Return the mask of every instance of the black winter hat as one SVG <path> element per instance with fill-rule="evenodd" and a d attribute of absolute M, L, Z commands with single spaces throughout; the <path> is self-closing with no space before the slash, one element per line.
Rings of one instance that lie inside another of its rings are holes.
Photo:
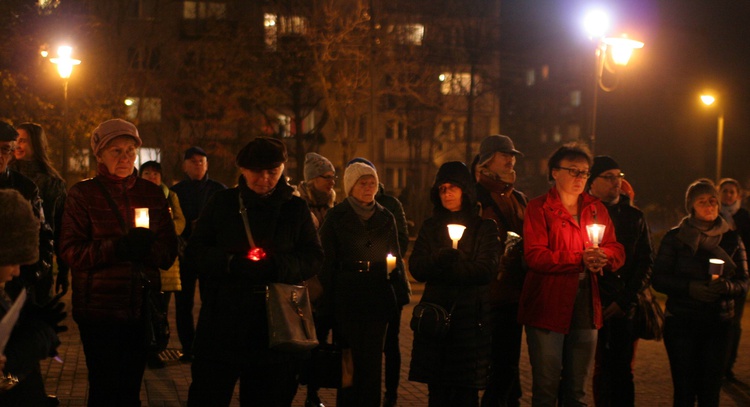
<path fill-rule="evenodd" d="M 184 154 L 184 160 L 188 160 L 192 158 L 192 157 L 196 155 L 200 155 L 206 157 L 207 157 L 207 154 L 205 150 L 199 147 L 195 146 L 194 146 L 187 149 Z"/>
<path fill-rule="evenodd" d="M 7 142 L 16 141 L 17 137 L 18 137 L 18 133 L 15 128 L 6 122 L 0 120 L 0 141 Z"/>
<path fill-rule="evenodd" d="M 589 179 L 587 181 L 586 189 L 588 189 L 593 181 L 593 180 L 606 171 L 614 169 L 618 169 L 622 168 L 619 165 L 612 157 L 604 155 L 600 155 L 595 157 L 594 157 L 592 166 L 591 166 Z"/>
<path fill-rule="evenodd" d="M 237 166 L 243 168 L 256 171 L 266 170 L 276 168 L 287 161 L 287 153 L 285 144 L 277 139 L 265 137 L 257 137 L 240 150 L 235 161 Z"/>
<path fill-rule="evenodd" d="M 435 207 L 441 207 L 442 205 L 439 195 L 439 187 L 445 183 L 450 183 L 461 188 L 464 197 L 463 202 L 469 204 L 465 207 L 472 207 L 476 202 L 476 183 L 469 170 L 463 162 L 455 161 L 445 162 L 438 170 L 431 191 L 431 199 Z"/>

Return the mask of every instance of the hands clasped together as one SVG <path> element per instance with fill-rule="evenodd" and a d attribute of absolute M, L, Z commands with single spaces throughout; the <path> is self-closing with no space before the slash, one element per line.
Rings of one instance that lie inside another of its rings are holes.
<path fill-rule="evenodd" d="M 589 247 L 584 251 L 583 256 L 583 262 L 585 267 L 592 272 L 596 273 L 603 274 L 603 267 L 607 265 L 608 261 L 608 256 L 601 248 L 597 247 Z"/>

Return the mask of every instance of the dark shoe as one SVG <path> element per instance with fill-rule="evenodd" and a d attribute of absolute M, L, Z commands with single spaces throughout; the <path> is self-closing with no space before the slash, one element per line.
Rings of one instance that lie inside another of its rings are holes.
<path fill-rule="evenodd" d="M 179 358 L 180 361 L 184 363 L 192 363 L 194 359 L 192 353 L 182 353 L 182 354 Z"/>
<path fill-rule="evenodd" d="M 325 406 L 317 395 L 310 395 L 306 398 L 304 406 L 307 407 L 325 407 Z"/>
<path fill-rule="evenodd" d="M 47 395 L 47 400 L 49 404 L 47 404 L 51 407 L 56 407 L 60 405 L 60 402 L 56 395 Z"/>
<path fill-rule="evenodd" d="M 396 398 L 393 398 L 385 397 L 383 403 L 383 407 L 393 407 L 397 406 L 397 403 Z"/>

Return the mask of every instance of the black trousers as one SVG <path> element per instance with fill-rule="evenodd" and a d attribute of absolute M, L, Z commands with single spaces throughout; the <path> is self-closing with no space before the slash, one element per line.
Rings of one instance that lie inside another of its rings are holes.
<path fill-rule="evenodd" d="M 491 371 L 487 387 L 483 395 L 481 402 L 482 407 L 516 407 L 520 406 L 521 391 L 519 365 L 521 355 L 523 326 L 517 322 L 518 308 L 518 302 L 493 306 L 492 349 Z"/>
<path fill-rule="evenodd" d="M 448 386 L 440 384 L 428 384 L 428 407 L 476 407 L 479 405 L 478 390 L 473 388 L 452 386 Z"/>
<path fill-rule="evenodd" d="M 403 308 L 399 307 L 390 320 L 387 327 L 386 332 L 384 348 L 385 362 L 385 398 L 393 401 L 397 400 L 401 369 L 401 355 L 399 341 L 401 317 Z"/>
<path fill-rule="evenodd" d="M 638 340 L 632 333 L 632 322 L 626 318 L 613 318 L 607 320 L 599 331 L 595 359 L 593 379 L 593 393 L 596 407 L 628 406 L 632 407 L 635 403 L 634 380 L 632 367 Z"/>
<path fill-rule="evenodd" d="M 100 407 L 140 406 L 140 389 L 146 363 L 146 353 L 143 328 L 139 325 L 109 324 L 79 324 L 79 330 L 87 365 L 89 386 L 88 401 L 88 407 Z"/>
<path fill-rule="evenodd" d="M 338 390 L 336 406 L 341 407 L 380 407 L 382 374 L 382 355 L 387 321 L 344 321 L 339 323 L 338 333 L 334 329 L 334 337 L 341 337 L 342 344 L 351 348 L 353 364 L 353 386 L 348 388 Z"/>
<path fill-rule="evenodd" d="M 664 341 L 670 363 L 674 392 L 673 407 L 693 407 L 697 401 L 699 407 L 718 407 L 730 325 L 730 321 L 711 320 L 707 321 L 670 316 L 665 318 L 664 329 Z"/>
<path fill-rule="evenodd" d="M 178 337 L 182 346 L 183 353 L 192 354 L 192 350 L 195 333 L 195 322 L 193 314 L 196 285 L 198 280 L 196 273 L 181 265 L 187 264 L 185 260 L 180 258 L 180 277 L 182 290 L 175 293 L 175 318 Z"/>
<path fill-rule="evenodd" d="M 300 365 L 297 360 L 282 363 L 268 364 L 249 363 L 245 364 L 222 362 L 196 357 L 191 367 L 192 375 L 192 382 L 189 389 L 187 405 L 191 407 L 220 406 L 229 406 L 238 378 L 240 382 L 240 406 L 245 407 L 253 406 L 264 407 L 287 407 L 291 406 L 298 387 L 297 377 Z"/>
<path fill-rule="evenodd" d="M 745 295 L 734 299 L 735 303 L 735 312 L 730 327 L 729 342 L 727 352 L 727 359 L 725 369 L 725 373 L 731 373 L 737 357 L 742 331 L 741 321 L 744 313 L 744 309 L 746 301 Z"/>

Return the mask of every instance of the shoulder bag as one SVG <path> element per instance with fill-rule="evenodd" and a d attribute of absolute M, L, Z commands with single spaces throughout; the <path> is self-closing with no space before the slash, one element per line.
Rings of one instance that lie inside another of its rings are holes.
<path fill-rule="evenodd" d="M 661 307 L 650 286 L 637 293 L 637 305 L 633 319 L 633 326 L 634 334 L 640 339 L 661 341 L 663 334 L 663 329 L 664 315 Z"/>
<path fill-rule="evenodd" d="M 412 317 L 410 322 L 410 326 L 415 335 L 433 341 L 442 341 L 447 335 L 450 328 L 451 320 L 451 315 L 455 307 L 456 303 L 455 301 L 449 311 L 437 304 L 429 302 L 420 302 L 414 307 Z"/>
<path fill-rule="evenodd" d="M 312 309 L 306 285 L 295 285 L 280 283 L 271 283 L 266 288 L 266 307 L 269 337 L 269 348 L 287 352 L 298 352 L 310 350 L 318 346 L 318 342 L 312 315 Z M 240 194 L 239 196 L 240 213 L 242 217 L 247 237 L 251 250 L 257 248 L 251 232 L 247 215 L 247 211 Z"/>

